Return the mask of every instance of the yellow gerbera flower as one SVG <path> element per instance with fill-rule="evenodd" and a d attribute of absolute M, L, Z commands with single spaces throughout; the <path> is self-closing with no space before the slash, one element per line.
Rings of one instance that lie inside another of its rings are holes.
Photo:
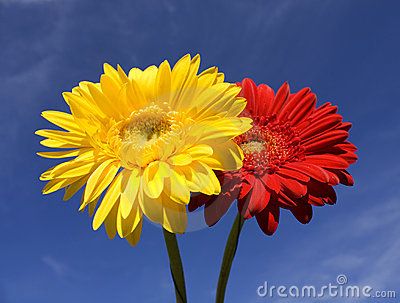
<path fill-rule="evenodd" d="M 187 223 L 186 206 L 190 199 L 190 192 L 199 192 L 209 195 L 220 193 L 220 184 L 212 170 L 235 170 L 241 168 L 243 155 L 232 139 L 251 128 L 251 119 L 237 117 L 247 105 L 245 99 L 237 96 L 240 90 L 236 85 L 224 82 L 224 76 L 215 66 L 198 74 L 200 59 L 198 55 L 192 58 L 188 54 L 178 61 L 171 71 L 168 61 L 164 61 L 159 67 L 151 66 L 143 70 L 132 68 L 127 76 L 119 65 L 117 70 L 106 63 L 99 83 L 82 82 L 70 92 L 63 93 L 63 97 L 70 108 L 72 114 L 54 111 L 44 111 L 41 116 L 65 130 L 38 130 L 36 134 L 47 138 L 40 143 L 47 147 L 63 149 L 55 152 L 39 152 L 40 156 L 48 158 L 75 158 L 49 169 L 41 175 L 40 180 L 48 181 L 42 193 L 47 194 L 65 187 L 64 199 L 68 200 L 85 185 L 80 210 L 89 205 L 89 212 L 93 214 L 98 201 L 102 200 L 93 219 L 93 229 L 97 230 L 104 222 L 109 237 L 113 238 L 117 233 L 135 246 L 140 237 L 143 214 L 152 221 L 160 224 L 167 230 L 174 233 L 184 233 Z"/>

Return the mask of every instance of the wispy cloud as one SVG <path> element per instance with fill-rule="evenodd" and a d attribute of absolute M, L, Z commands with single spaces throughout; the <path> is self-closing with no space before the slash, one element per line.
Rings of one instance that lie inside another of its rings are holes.
<path fill-rule="evenodd" d="M 46 265 L 59 277 L 64 277 L 70 273 L 70 270 L 68 266 L 64 263 L 49 255 L 42 257 L 42 262 Z"/>
<path fill-rule="evenodd" d="M 364 234 L 364 235 L 374 230 L 380 229 L 384 229 L 386 233 L 392 234 L 393 230 L 393 226 L 397 226 L 394 222 L 399 222 L 400 218 L 400 209 L 399 207 L 400 203 L 399 199 L 397 197 L 389 199 L 387 202 L 381 203 L 372 208 L 370 208 L 361 213 L 357 218 L 355 218 L 352 224 L 354 228 L 354 233 L 357 235 Z M 389 225 L 392 227 L 388 229 Z"/>
<path fill-rule="evenodd" d="M 309 263 L 298 266 L 288 272 L 286 268 L 281 268 L 283 273 L 269 281 L 276 286 L 278 280 L 285 285 L 295 285 L 299 287 L 306 285 L 313 285 L 317 288 L 328 283 L 336 284 L 336 277 L 342 273 L 348 277 L 348 285 L 371 286 L 374 291 L 391 290 L 398 291 L 400 266 L 398 259 L 400 248 L 400 226 L 395 223 L 400 221 L 400 200 L 396 197 L 384 199 L 375 206 L 360 210 L 357 217 L 343 217 L 342 226 L 331 226 L 332 222 L 327 222 L 323 229 L 327 232 L 318 237 L 318 240 L 307 244 L 307 250 L 296 252 L 300 255 L 307 253 L 307 257 L 299 257 L 303 260 L 310 260 Z M 370 298 L 336 298 L 327 296 L 319 300 L 330 302 L 370 302 Z M 292 298 L 275 298 L 274 302 L 310 302 L 299 298 Z M 255 302 L 266 302 L 265 298 L 255 298 Z M 276 271 L 276 268 L 270 268 L 266 276 L 269 277 L 268 273 Z M 342 252 L 337 254 L 338 250 Z M 339 247 L 343 249 L 335 249 Z"/>
<path fill-rule="evenodd" d="M 358 216 L 352 220 L 347 220 L 348 223 L 341 228 L 334 237 L 323 238 L 325 239 L 316 245 L 313 251 L 319 251 L 318 247 L 330 247 L 327 245 L 343 245 L 343 240 L 351 242 L 344 254 L 329 256 L 321 263 L 321 273 L 331 273 L 334 275 L 330 279 L 335 279 L 335 275 L 345 273 L 349 279 L 349 284 L 356 285 L 368 285 L 374 288 L 374 290 L 389 290 L 399 283 L 398 273 L 400 270 L 400 265 L 398 261 L 398 256 L 400 249 L 400 239 L 398 236 L 400 232 L 400 226 L 395 223 L 400 221 L 399 199 L 396 197 L 382 201 L 374 207 L 366 209 L 360 212 Z M 385 237 L 376 237 L 381 234 Z M 304 273 L 305 277 L 309 274 Z"/>

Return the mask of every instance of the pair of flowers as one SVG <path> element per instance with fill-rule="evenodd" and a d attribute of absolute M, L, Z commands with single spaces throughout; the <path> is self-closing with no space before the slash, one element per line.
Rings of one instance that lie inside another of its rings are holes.
<path fill-rule="evenodd" d="M 200 57 L 186 55 L 179 60 L 172 69 L 166 60 L 159 67 L 151 66 L 143 70 L 132 68 L 127 75 L 119 65 L 116 70 L 106 63 L 99 83 L 83 82 L 63 95 L 72 114 L 55 111 L 44 111 L 41 116 L 64 130 L 40 130 L 35 133 L 46 138 L 40 144 L 59 150 L 37 153 L 44 158 L 73 158 L 49 169 L 39 177 L 48 182 L 42 192 L 46 194 L 65 188 L 64 200 L 68 200 L 83 187 L 80 211 L 88 207 L 90 214 L 94 214 L 93 227 L 96 231 L 104 222 L 108 236 L 113 239 L 117 234 L 134 246 L 139 241 L 142 228 L 143 216 L 161 225 L 169 233 L 184 233 L 187 223 L 187 204 L 190 212 L 203 205 L 207 224 L 214 225 L 236 199 L 241 219 L 248 219 L 255 216 L 260 227 L 268 235 L 273 234 L 278 226 L 280 209 L 288 209 L 302 223 L 308 223 L 312 216 L 312 207 L 335 203 L 336 197 L 333 187 L 338 184 L 353 185 L 353 179 L 346 170 L 356 159 L 355 146 L 347 141 L 350 123 L 343 122 L 335 107 L 328 102 L 316 108 L 316 96 L 308 87 L 292 94 L 286 82 L 276 93 L 266 84 L 256 85 L 250 78 L 235 84 L 224 82 L 224 76 L 215 66 L 199 73 Z"/>

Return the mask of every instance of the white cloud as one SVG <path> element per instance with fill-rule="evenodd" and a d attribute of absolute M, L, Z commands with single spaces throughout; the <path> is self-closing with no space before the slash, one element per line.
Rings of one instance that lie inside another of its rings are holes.
<path fill-rule="evenodd" d="M 65 277 L 70 271 L 68 266 L 60 261 L 51 256 L 43 256 L 42 258 L 42 262 L 50 268 L 57 276 L 61 277 Z"/>
<path fill-rule="evenodd" d="M 373 207 L 367 207 L 359 212 L 358 217 L 343 217 L 343 224 L 338 230 L 337 225 L 320 227 L 325 231 L 316 242 L 309 243 L 306 250 L 297 252 L 300 260 L 310 260 L 309 263 L 298 266 L 288 272 L 286 268 L 279 267 L 283 273 L 279 277 L 284 285 L 295 285 L 301 287 L 305 285 L 313 285 L 317 288 L 330 282 L 336 285 L 336 277 L 340 274 L 346 275 L 348 279 L 348 285 L 371 286 L 373 291 L 394 290 L 398 292 L 400 265 L 398 259 L 400 248 L 400 227 L 398 223 L 400 219 L 400 199 L 396 197 L 383 199 Z M 335 298 L 327 296 L 319 299 L 320 301 L 335 302 L 370 302 L 370 298 Z M 273 302 L 310 302 L 299 298 L 275 298 Z M 254 302 L 266 302 L 265 298 L 256 298 Z M 277 268 L 272 268 L 264 275 L 268 276 Z M 300 256 L 304 253 L 308 256 Z"/>
<path fill-rule="evenodd" d="M 373 208 L 369 208 L 362 213 L 354 220 L 352 224 L 354 228 L 354 232 L 358 235 L 362 234 L 366 234 L 374 230 L 382 228 L 392 230 L 391 226 L 396 226 L 395 222 L 399 222 L 400 218 L 400 202 L 398 198 L 394 198 L 385 203 L 381 203 Z"/>
<path fill-rule="evenodd" d="M 335 268 L 342 271 L 347 270 L 352 270 L 363 265 L 365 263 L 365 259 L 366 258 L 361 255 L 351 254 L 341 254 L 325 260 L 324 260 L 322 264 L 326 267 L 331 268 Z"/>
<path fill-rule="evenodd" d="M 359 216 L 347 222 L 335 236 L 327 238 L 330 245 L 342 245 L 343 239 L 354 242 L 346 250 L 346 254 L 331 256 L 323 261 L 321 268 L 322 272 L 329 272 L 335 274 L 346 274 L 349 280 L 349 284 L 362 286 L 369 285 L 375 290 L 393 290 L 394 285 L 398 285 L 399 281 L 398 273 L 400 270 L 400 265 L 398 261 L 398 256 L 400 249 L 400 226 L 396 223 L 400 221 L 400 200 L 396 197 L 381 202 L 373 207 L 367 208 L 360 212 Z M 323 247 L 329 243 L 318 243 L 318 247 Z M 335 279 L 334 275 L 329 279 Z M 318 251 L 317 246 L 314 250 Z M 382 237 L 376 236 L 382 234 Z"/>

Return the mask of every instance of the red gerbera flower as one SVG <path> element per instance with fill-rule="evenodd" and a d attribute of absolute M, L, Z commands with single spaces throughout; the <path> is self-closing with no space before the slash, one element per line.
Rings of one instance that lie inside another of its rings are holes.
<path fill-rule="evenodd" d="M 308 223 L 312 216 L 312 206 L 320 206 L 336 203 L 336 195 L 333 187 L 339 183 L 349 186 L 353 185 L 353 177 L 345 170 L 357 160 L 356 147 L 347 140 L 351 123 L 342 121 L 342 116 L 337 113 L 337 107 L 328 103 L 316 108 L 316 96 L 309 88 L 305 88 L 294 94 L 290 93 L 289 85 L 285 82 L 275 95 L 273 90 L 265 84 L 257 85 L 250 79 L 245 79 L 237 85 L 243 86 L 241 94 L 248 100 L 246 115 L 254 119 L 253 128 L 235 139 L 236 143 L 241 146 L 244 154 L 244 165 L 239 171 L 219 173 L 219 178 L 222 185 L 222 193 L 218 196 L 201 196 L 193 197 L 189 205 L 190 212 L 205 204 L 205 221 L 210 225 L 215 224 L 228 209 L 232 202 L 237 198 L 239 211 L 246 220 L 255 216 L 260 227 L 266 234 L 271 235 L 276 231 L 279 221 L 280 208 L 288 209 L 303 224 Z"/>

